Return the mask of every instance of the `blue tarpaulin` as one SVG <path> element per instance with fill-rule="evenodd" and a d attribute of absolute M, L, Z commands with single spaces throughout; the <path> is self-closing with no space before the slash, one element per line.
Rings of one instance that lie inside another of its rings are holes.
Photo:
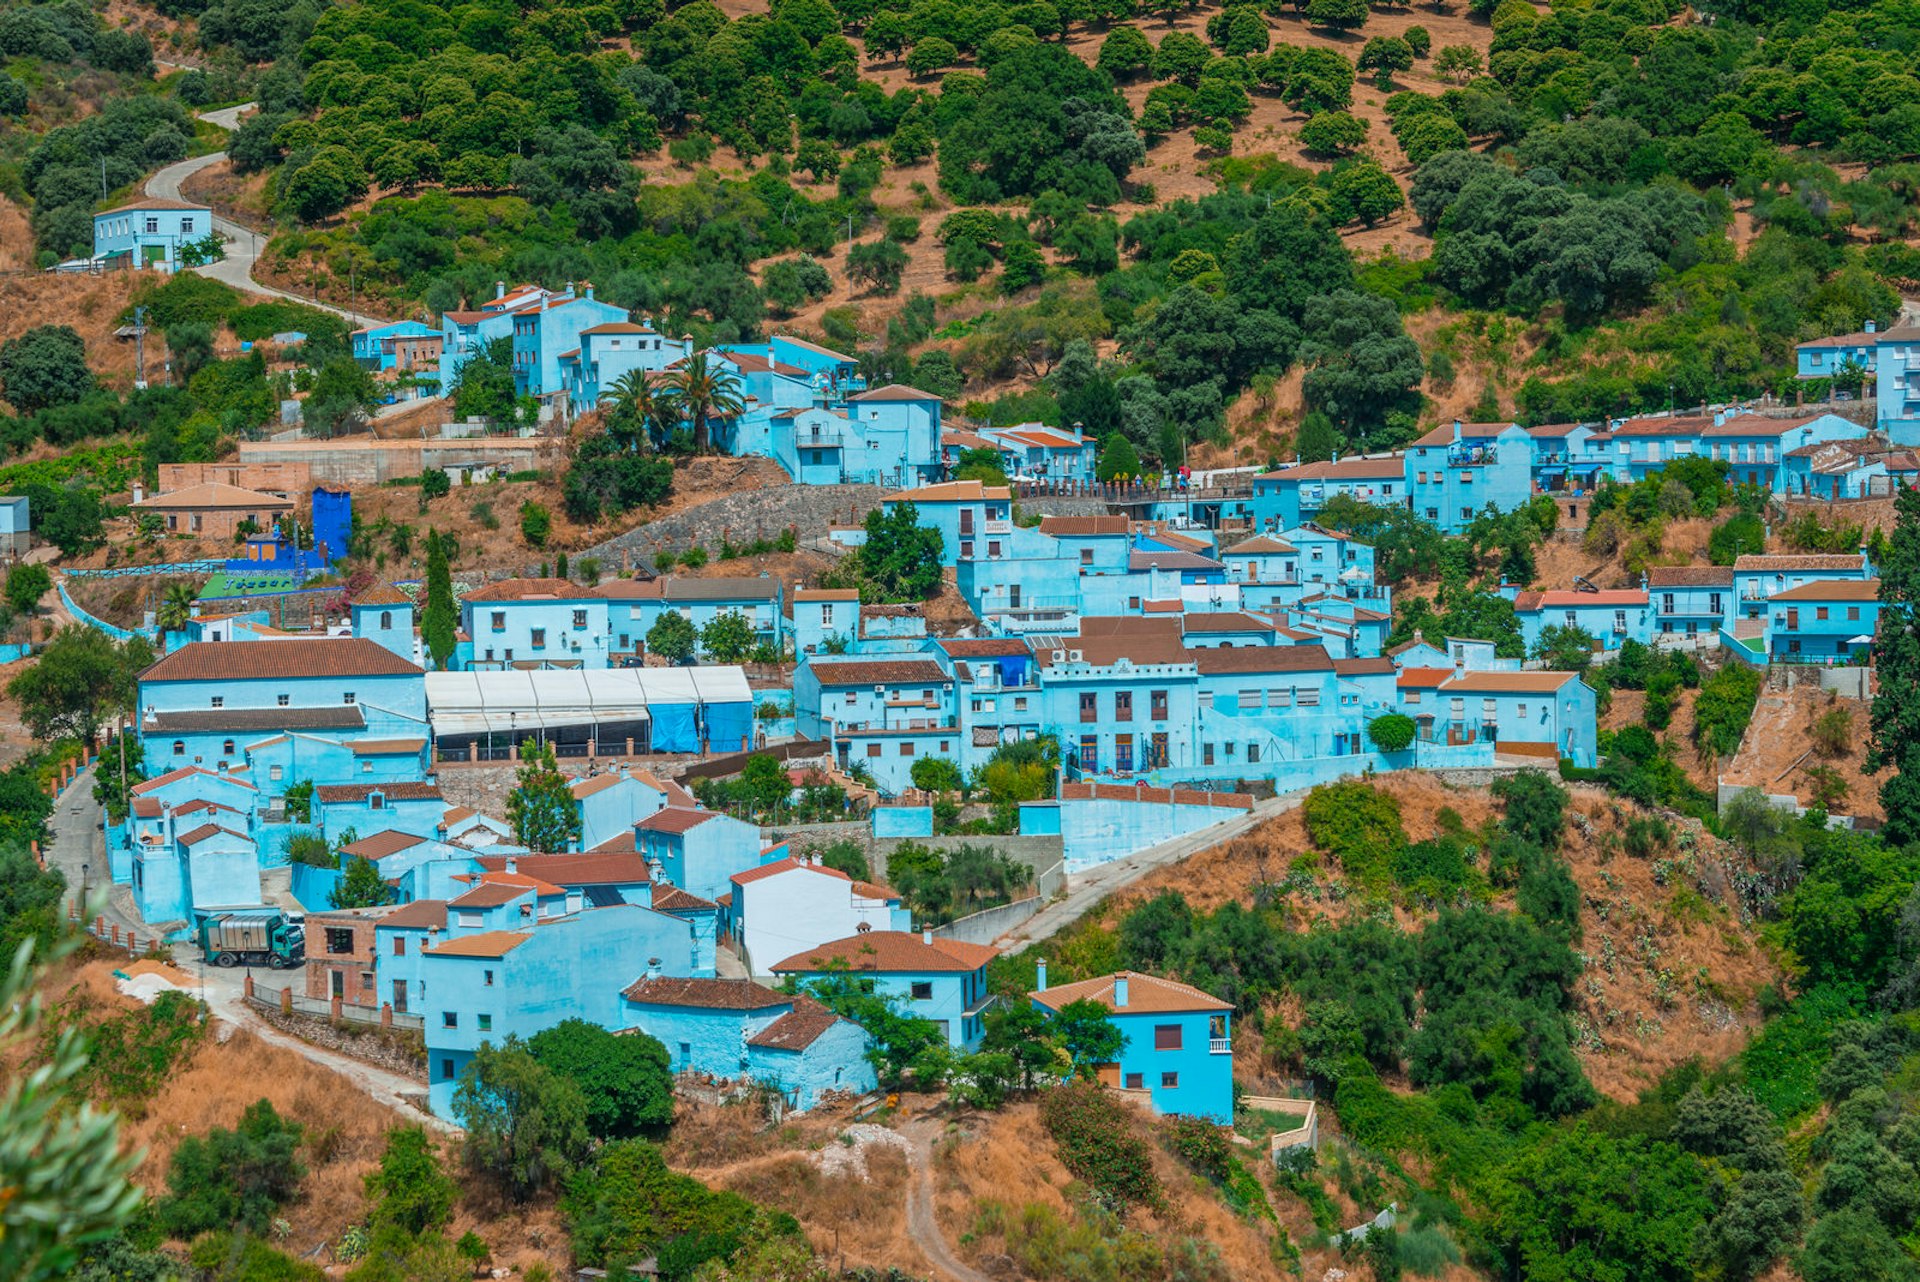
<path fill-rule="evenodd" d="M 703 706 L 710 751 L 717 753 L 735 752 L 750 748 L 754 719 L 754 709 L 752 703 L 708 703 Z"/>

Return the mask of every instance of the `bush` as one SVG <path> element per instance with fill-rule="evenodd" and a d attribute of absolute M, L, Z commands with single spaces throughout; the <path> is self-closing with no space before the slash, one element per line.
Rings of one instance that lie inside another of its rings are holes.
<path fill-rule="evenodd" d="M 1349 781 L 1315 787 L 1306 799 L 1302 811 L 1307 832 L 1314 844 L 1334 858 L 1344 872 L 1362 887 L 1377 891 L 1388 885 L 1393 861 L 1408 843 L 1401 822 L 1399 804 L 1395 798 L 1363 782 Z"/>
<path fill-rule="evenodd" d="M 533 1036 L 527 1046 L 536 1061 L 575 1084 L 585 1097 L 587 1130 L 598 1140 L 630 1138 L 671 1124 L 674 1114 L 673 1083 L 666 1049 L 657 1039 L 635 1032 L 617 1034 L 581 1019 L 568 1019 Z"/>
<path fill-rule="evenodd" d="M 1816 718 L 1811 728 L 1811 736 L 1814 747 L 1823 757 L 1836 758 L 1851 755 L 1854 749 L 1854 730 L 1852 713 L 1844 707 L 1833 707 Z"/>
<path fill-rule="evenodd" d="M 543 549 L 550 534 L 552 522 L 550 513 L 546 507 L 533 501 L 523 502 L 520 512 L 520 527 L 523 538 L 529 546 Z"/>
<path fill-rule="evenodd" d="M 1703 681 L 1695 707 L 1694 744 L 1719 756 L 1728 756 L 1737 751 L 1751 717 L 1760 687 L 1760 678 L 1757 671 L 1741 663 L 1732 663 Z"/>
<path fill-rule="evenodd" d="M 281 1118 L 264 1098 L 247 1107 L 236 1130 L 215 1128 L 204 1137 L 189 1137 L 175 1150 L 168 1173 L 169 1194 L 156 1205 L 157 1220 L 168 1234 L 181 1238 L 243 1226 L 256 1233 L 266 1232 L 277 1208 L 291 1198 L 306 1172 L 296 1153 L 303 1133 L 301 1124 Z"/>
<path fill-rule="evenodd" d="M 623 1274 L 625 1266 L 657 1253 L 666 1272 L 667 1248 L 672 1248 L 680 1266 L 671 1276 L 687 1277 L 702 1260 L 729 1255 L 755 1236 L 787 1236 L 797 1229 L 789 1217 L 768 1217 L 740 1194 L 710 1189 L 691 1177 L 669 1170 L 658 1148 L 642 1140 L 623 1140 L 603 1147 L 594 1168 L 576 1172 L 560 1205 L 569 1225 L 578 1262 Z"/>
<path fill-rule="evenodd" d="M 1055 1142 L 1059 1157 L 1070 1173 L 1088 1185 L 1099 1199 L 1117 1211 L 1134 1204 L 1153 1208 L 1161 1202 L 1161 1191 L 1154 1173 L 1149 1145 L 1133 1130 L 1134 1119 L 1127 1107 L 1101 1086 L 1077 1081 L 1049 1091 L 1041 1103 L 1041 1119 Z"/>
<path fill-rule="evenodd" d="M 1389 713 L 1375 718 L 1368 724 L 1368 737 L 1378 750 L 1384 753 L 1400 752 L 1411 746 L 1418 730 L 1413 719 L 1403 714 Z"/>

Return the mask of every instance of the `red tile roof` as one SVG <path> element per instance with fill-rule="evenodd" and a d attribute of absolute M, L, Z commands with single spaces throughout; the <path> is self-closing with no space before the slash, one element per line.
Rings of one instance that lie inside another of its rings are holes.
<path fill-rule="evenodd" d="M 1578 680 L 1578 674 L 1569 672 L 1533 671 L 1475 671 L 1464 673 L 1445 683 L 1442 689 L 1443 693 L 1463 692 L 1506 693 L 1554 693 L 1569 683 Z"/>
<path fill-rule="evenodd" d="M 651 879 L 647 862 L 629 849 L 625 852 L 533 854 L 515 856 L 481 855 L 474 860 L 487 872 L 504 872 L 509 859 L 513 860 L 515 870 L 559 886 L 574 887 L 647 883 Z"/>
<path fill-rule="evenodd" d="M 1047 516 L 1042 518 L 1039 529 L 1042 534 L 1058 537 L 1084 537 L 1128 534 L 1129 522 L 1125 516 L 1090 516 Z"/>
<path fill-rule="evenodd" d="M 1879 594 L 1879 580 L 1822 580 L 1809 583 L 1774 594 L 1768 598 L 1770 602 L 1877 601 Z"/>
<path fill-rule="evenodd" d="M 508 884 L 483 883 L 449 901 L 449 906 L 456 909 L 479 909 L 499 907 L 510 903 L 527 893 L 528 886 Z"/>
<path fill-rule="evenodd" d="M 850 971 L 880 973 L 964 973 L 981 968 L 1000 953 L 993 947 L 935 937 L 930 944 L 919 934 L 895 931 L 870 931 L 823 944 L 778 962 L 772 967 L 773 973 L 802 973 L 820 970 L 835 962 L 845 962 Z"/>
<path fill-rule="evenodd" d="M 1589 592 L 1574 590 L 1554 590 L 1519 593 L 1514 602 L 1515 611 L 1524 612 L 1541 608 L 1644 606 L 1650 600 L 1645 589 L 1619 589 Z"/>
<path fill-rule="evenodd" d="M 419 675 L 422 671 L 369 638 L 306 638 L 253 642 L 191 642 L 154 663 L 139 675 L 142 681 L 226 681 L 256 679 L 288 679 L 318 677 L 403 676 Z"/>
<path fill-rule="evenodd" d="M 338 785 L 321 785 L 316 787 L 315 796 L 325 803 L 347 803 L 364 800 L 372 793 L 380 793 L 389 800 L 440 800 L 442 796 L 438 783 L 409 781 L 391 781 L 386 783 Z"/>
<path fill-rule="evenodd" d="M 429 929 L 444 929 L 447 921 L 447 905 L 445 901 L 436 899 L 416 900 L 399 908 L 384 918 L 378 925 L 382 928 Z"/>
<path fill-rule="evenodd" d="M 502 956 L 529 940 L 531 935 L 525 932 L 489 931 L 448 939 L 426 949 L 430 955 L 481 958 L 496 958 Z"/>
<path fill-rule="evenodd" d="M 668 806 L 640 820 L 635 827 L 646 831 L 683 834 L 717 816 L 717 812 L 693 809 L 679 806 Z"/>
<path fill-rule="evenodd" d="M 1061 791 L 1062 800 L 1093 800 L 1210 806 L 1220 808 L 1248 810 L 1253 806 L 1252 798 L 1243 794 L 1185 789 L 1156 788 L 1143 785 L 1134 786 L 1087 783 L 1065 783 Z"/>
<path fill-rule="evenodd" d="M 1767 555 L 1751 554 L 1738 557 L 1733 568 L 1738 572 L 1794 571 L 1860 571 L 1862 562 L 1859 554 L 1821 554 Z"/>
<path fill-rule="evenodd" d="M 794 999 L 747 979 L 700 978 L 657 976 L 638 979 L 622 990 L 622 997 L 635 1003 L 746 1011 L 755 1011 L 792 1003 Z"/>
<path fill-rule="evenodd" d="M 810 999 L 798 998 L 793 1009 L 775 1020 L 748 1041 L 748 1045 L 764 1049 L 796 1052 L 803 1051 L 841 1021 L 834 1013 Z"/>
<path fill-rule="evenodd" d="M 1229 1011 L 1232 1005 L 1197 988 L 1156 976 L 1123 970 L 1115 974 L 1057 986 L 1029 994 L 1035 1001 L 1056 1011 L 1075 1001 L 1092 1000 L 1118 1013 L 1167 1013 Z M 1125 1006 L 1116 1004 L 1116 981 L 1125 978 L 1129 989 Z"/>
<path fill-rule="evenodd" d="M 369 860 L 379 860 L 422 843 L 425 838 L 394 830 L 385 830 L 370 835 L 340 848 L 341 852 Z"/>
<path fill-rule="evenodd" d="M 840 687 L 856 685 L 917 684 L 922 685 L 942 683 L 949 679 L 937 661 L 922 659 L 898 660 L 858 660 L 846 662 L 822 662 L 809 665 L 822 687 Z"/>
<path fill-rule="evenodd" d="M 560 578 L 521 577 L 504 580 L 467 592 L 462 599 L 466 601 L 489 602 L 501 602 L 525 600 L 563 600 L 596 599 L 601 595 L 597 590 Z"/>
<path fill-rule="evenodd" d="M 1647 571 L 1648 580 L 1650 588 L 1687 587 L 1701 586 L 1708 587 L 1731 587 L 1733 580 L 1733 568 L 1725 566 L 1709 566 L 1686 565 L 1649 567 Z"/>
<path fill-rule="evenodd" d="M 651 892 L 652 898 L 650 906 L 657 912 L 712 911 L 719 907 L 716 903 L 667 883 L 654 883 Z"/>
<path fill-rule="evenodd" d="M 852 882 L 848 874 L 821 864 L 814 864 L 797 857 L 790 857 L 733 874 L 729 879 L 732 884 L 744 885 L 786 872 L 801 871 L 820 874 L 843 881 Z"/>

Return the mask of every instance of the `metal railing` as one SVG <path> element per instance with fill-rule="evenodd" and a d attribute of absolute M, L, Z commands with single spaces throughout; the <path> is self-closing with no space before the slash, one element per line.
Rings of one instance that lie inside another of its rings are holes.
<path fill-rule="evenodd" d="M 254 981 L 245 1000 L 258 1008 L 305 1015 L 325 1019 L 336 1019 L 358 1024 L 416 1030 L 424 1030 L 424 1020 L 422 1016 L 403 1011 L 394 1011 L 384 1006 L 376 1008 L 322 998 L 312 998 L 288 988 L 282 989 L 267 988 Z"/>

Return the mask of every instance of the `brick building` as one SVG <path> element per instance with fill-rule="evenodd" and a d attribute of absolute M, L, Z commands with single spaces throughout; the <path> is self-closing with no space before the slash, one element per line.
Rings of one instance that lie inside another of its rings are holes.
<path fill-rule="evenodd" d="M 344 1005 L 376 1008 L 381 1004 L 376 975 L 376 926 L 397 910 L 397 905 L 375 908 L 340 910 L 309 914 L 305 923 L 307 947 L 305 970 L 307 998 L 323 1000 L 339 997 Z"/>

